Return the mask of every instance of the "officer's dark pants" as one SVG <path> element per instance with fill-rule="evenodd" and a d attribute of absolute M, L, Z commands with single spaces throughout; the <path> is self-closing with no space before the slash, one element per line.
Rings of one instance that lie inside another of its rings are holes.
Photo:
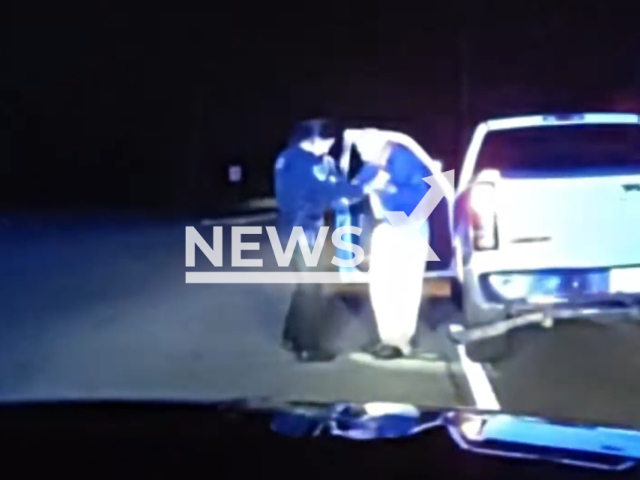
<path fill-rule="evenodd" d="M 289 308 L 285 318 L 285 323 L 282 340 L 290 342 L 295 351 L 302 351 L 335 353 L 335 340 L 339 326 L 334 310 L 334 290 L 333 285 L 308 283 L 297 283 L 295 287 Z M 334 253 L 331 241 L 331 228 L 327 235 L 319 261 L 317 266 L 307 266 L 300 249 L 297 245 L 292 258 L 292 270 L 299 272 L 313 271 L 324 272 L 336 271 L 336 267 L 331 262 Z"/>

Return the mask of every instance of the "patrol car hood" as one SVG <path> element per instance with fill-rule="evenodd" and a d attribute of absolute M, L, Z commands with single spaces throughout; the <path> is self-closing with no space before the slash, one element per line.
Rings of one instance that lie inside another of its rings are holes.
<path fill-rule="evenodd" d="M 526 459 L 535 459 L 607 470 L 621 470 L 633 467 L 640 458 L 640 431 L 606 427 L 553 422 L 542 418 L 517 416 L 500 413 L 457 410 L 421 410 L 412 405 L 378 402 L 365 404 L 301 405 L 291 404 L 279 408 L 273 418 L 272 429 L 281 434 L 295 437 L 316 436 L 335 436 L 358 441 L 417 436 L 429 429 L 446 429 L 459 447 L 480 454 Z"/>

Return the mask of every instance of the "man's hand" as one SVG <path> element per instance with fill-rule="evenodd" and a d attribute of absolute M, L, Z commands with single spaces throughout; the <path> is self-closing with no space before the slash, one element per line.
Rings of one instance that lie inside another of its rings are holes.
<path fill-rule="evenodd" d="M 365 194 L 369 194 L 374 191 L 382 191 L 387 190 L 390 185 L 390 177 L 389 173 L 383 170 L 379 170 L 378 174 L 374 178 L 374 179 L 364 186 L 364 190 Z"/>

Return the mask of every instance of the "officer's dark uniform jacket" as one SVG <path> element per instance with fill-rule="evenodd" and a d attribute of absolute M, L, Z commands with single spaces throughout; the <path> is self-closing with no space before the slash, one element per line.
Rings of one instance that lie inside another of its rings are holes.
<path fill-rule="evenodd" d="M 284 248 L 294 226 L 302 226 L 311 246 L 314 242 L 326 212 L 359 200 L 364 196 L 364 186 L 377 175 L 377 169 L 370 167 L 363 168 L 352 182 L 347 181 L 346 177 L 339 172 L 331 158 L 326 156 L 318 156 L 296 145 L 284 151 L 277 160 L 275 171 L 275 185 L 276 201 L 279 209 L 278 224 L 278 232 Z"/>

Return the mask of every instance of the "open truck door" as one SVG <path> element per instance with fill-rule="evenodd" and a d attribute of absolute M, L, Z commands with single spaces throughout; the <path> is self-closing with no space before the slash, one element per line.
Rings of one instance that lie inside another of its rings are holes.
<path fill-rule="evenodd" d="M 435 178 L 444 195 L 428 219 L 430 235 L 429 244 L 440 260 L 427 262 L 424 278 L 449 278 L 454 276 L 452 248 L 453 205 L 455 196 L 454 187 L 442 172 L 442 162 L 431 158 L 414 139 L 403 133 L 386 130 L 376 130 L 381 142 L 385 140 L 397 145 L 403 146 L 420 159 Z M 368 196 L 365 200 L 334 212 L 333 219 L 334 227 L 354 226 L 363 229 L 360 235 L 344 235 L 346 241 L 361 246 L 365 252 L 365 259 L 357 268 L 339 267 L 345 278 L 353 278 L 352 274 L 356 269 L 364 273 L 368 272 L 371 233 L 375 223 L 373 197 Z M 371 128 L 365 129 L 349 129 L 345 131 L 343 155 L 339 160 L 341 170 L 351 179 L 364 164 L 355 145 L 362 134 L 367 130 L 367 135 L 371 135 Z M 353 253 L 340 251 L 339 256 L 346 255 L 347 260 L 351 258 Z"/>

